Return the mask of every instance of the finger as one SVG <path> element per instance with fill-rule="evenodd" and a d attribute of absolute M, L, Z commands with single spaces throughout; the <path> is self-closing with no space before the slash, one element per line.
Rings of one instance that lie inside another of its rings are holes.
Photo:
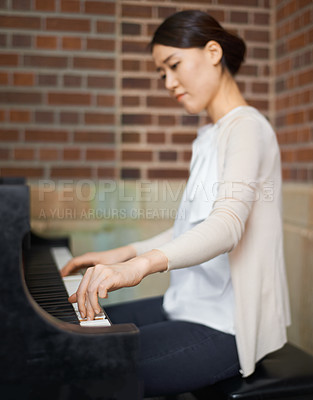
<path fill-rule="evenodd" d="M 96 255 L 95 253 L 88 253 L 72 258 L 61 270 L 61 276 L 65 276 L 69 275 L 69 274 L 77 271 L 77 270 L 95 265 L 97 263 L 95 259 Z"/>
<path fill-rule="evenodd" d="M 85 307 L 86 301 L 86 294 L 88 287 L 93 271 L 93 267 L 89 268 L 88 268 L 82 280 L 76 293 L 78 306 L 79 311 L 83 319 L 86 315 L 86 305 Z"/>
<path fill-rule="evenodd" d="M 89 282 L 88 288 L 87 291 L 87 298 L 88 306 L 92 307 L 92 312 L 98 314 L 100 311 L 100 307 L 98 301 L 98 294 L 99 286 L 103 280 L 103 276 L 105 276 L 105 267 L 102 265 L 96 265 L 94 268 L 93 273 Z"/>
<path fill-rule="evenodd" d="M 68 299 L 68 301 L 71 303 L 76 303 L 77 301 L 77 297 L 76 293 L 72 294 Z"/>

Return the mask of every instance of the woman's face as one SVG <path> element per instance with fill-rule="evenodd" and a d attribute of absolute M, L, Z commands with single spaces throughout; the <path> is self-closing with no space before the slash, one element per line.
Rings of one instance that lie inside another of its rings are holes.
<path fill-rule="evenodd" d="M 162 80 L 165 82 L 165 86 L 173 97 L 182 104 L 188 113 L 195 114 L 205 110 L 210 114 L 210 110 L 214 105 L 220 87 L 220 83 L 222 72 L 220 61 L 222 55 L 220 46 L 215 42 L 211 41 L 203 49 L 195 48 L 182 49 L 158 44 L 154 45 L 152 54 L 158 71 Z"/>

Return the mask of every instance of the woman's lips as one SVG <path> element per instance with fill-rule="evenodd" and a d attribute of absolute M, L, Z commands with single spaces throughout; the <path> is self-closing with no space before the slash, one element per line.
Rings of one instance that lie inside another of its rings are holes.
<path fill-rule="evenodd" d="M 176 97 L 177 101 L 180 102 L 184 96 L 186 94 L 184 93 L 180 93 L 182 94 L 177 94 Z"/>

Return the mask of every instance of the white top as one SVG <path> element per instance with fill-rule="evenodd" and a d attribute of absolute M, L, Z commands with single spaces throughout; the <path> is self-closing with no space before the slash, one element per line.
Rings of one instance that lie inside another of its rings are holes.
<path fill-rule="evenodd" d="M 286 341 L 286 327 L 290 322 L 288 292 L 284 265 L 281 208 L 281 174 L 280 153 L 275 134 L 267 120 L 253 107 L 243 106 L 233 110 L 222 118 L 217 124 L 217 158 L 218 180 L 217 191 L 211 212 L 208 217 L 177 237 L 173 238 L 173 231 L 169 230 L 149 240 L 133 244 L 138 254 L 156 248 L 163 252 L 167 258 L 169 270 L 184 268 L 204 263 L 222 254 L 228 253 L 232 285 L 234 293 L 234 316 L 236 340 L 242 374 L 246 377 L 254 371 L 256 362 L 267 354 L 280 348 Z"/>
<path fill-rule="evenodd" d="M 170 286 L 164 297 L 164 309 L 170 319 L 176 319 L 200 323 L 225 332 L 234 334 L 234 299 L 227 254 L 221 254 L 214 258 L 190 268 L 178 269 L 171 271 Z M 189 178 L 180 205 L 174 227 L 173 237 L 179 236 L 207 218 L 212 210 L 215 198 L 218 179 L 217 162 L 217 141 L 218 127 L 222 120 L 218 123 L 207 125 L 199 129 L 197 138 L 193 143 Z"/>

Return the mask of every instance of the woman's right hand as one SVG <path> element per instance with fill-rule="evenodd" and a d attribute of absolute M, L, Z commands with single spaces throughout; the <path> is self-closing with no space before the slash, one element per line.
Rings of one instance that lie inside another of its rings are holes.
<path fill-rule="evenodd" d="M 83 268 L 87 268 L 99 264 L 103 264 L 108 265 L 125 261 L 132 258 L 136 256 L 135 249 L 130 245 L 110 250 L 99 252 L 89 252 L 79 256 L 73 258 L 62 268 L 61 272 L 61 276 L 64 277 L 79 270 Z"/>

